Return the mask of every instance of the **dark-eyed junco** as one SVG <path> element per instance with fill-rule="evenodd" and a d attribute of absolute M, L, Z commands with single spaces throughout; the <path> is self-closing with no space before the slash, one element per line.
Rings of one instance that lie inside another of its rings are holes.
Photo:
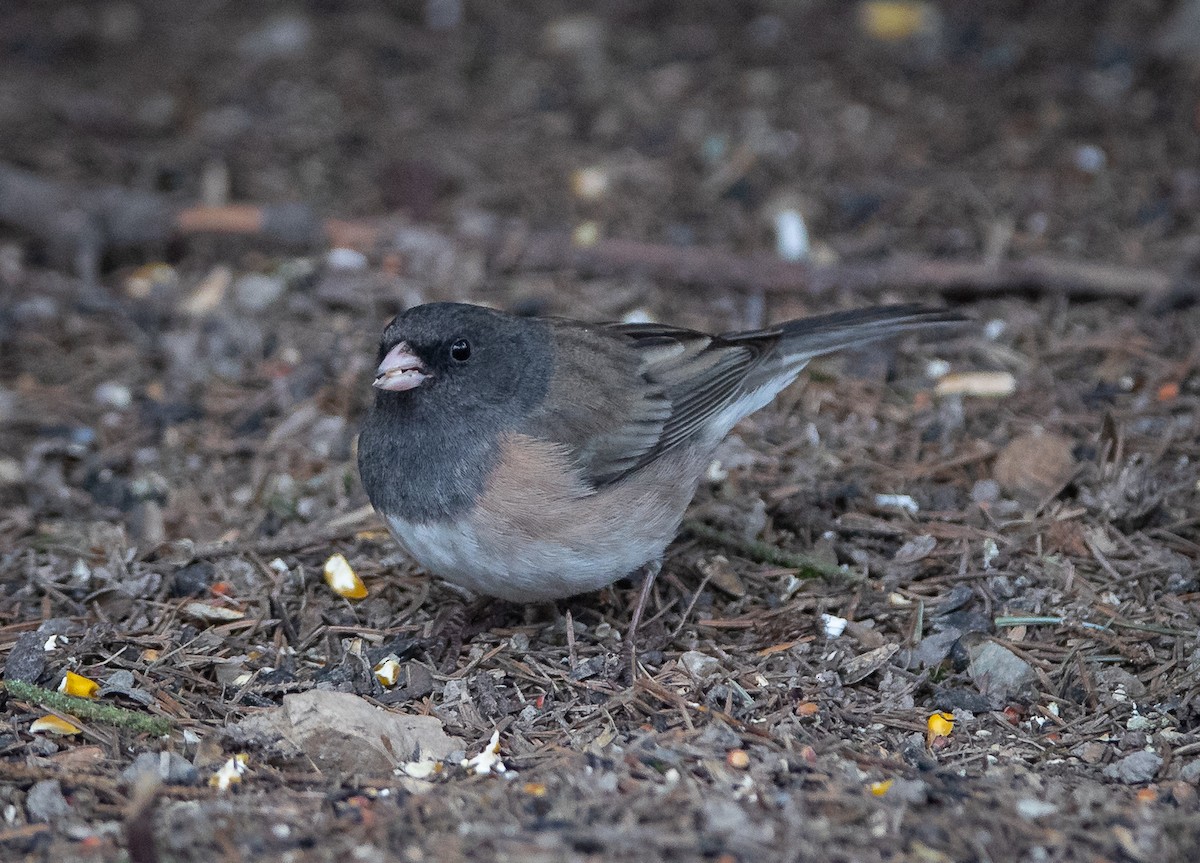
<path fill-rule="evenodd" d="M 367 495 L 401 545 L 425 570 L 478 594 L 522 602 L 544 601 L 595 590 L 658 560 L 678 529 L 687 506 L 719 442 L 739 420 L 773 400 L 814 356 L 918 330 L 960 323 L 964 319 L 951 311 L 902 304 L 842 312 L 786 322 L 768 329 L 713 335 L 659 324 L 588 324 L 562 319 L 523 318 L 468 304 L 434 303 L 410 308 L 387 325 L 380 344 L 375 406 L 360 431 L 358 466 Z"/>

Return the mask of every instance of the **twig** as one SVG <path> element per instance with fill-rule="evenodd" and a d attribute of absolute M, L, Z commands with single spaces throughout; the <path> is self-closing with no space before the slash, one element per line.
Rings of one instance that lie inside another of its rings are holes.
<path fill-rule="evenodd" d="M 1039 256 L 1018 260 L 957 261 L 900 256 L 877 262 L 848 262 L 825 265 L 785 261 L 768 254 L 742 256 L 724 249 L 668 245 L 621 238 L 602 239 L 587 246 L 576 244 L 568 233 L 501 228 L 468 236 L 436 231 L 431 226 L 404 224 L 391 216 L 353 221 L 325 219 L 304 204 L 268 205 L 239 204 L 220 207 L 187 206 L 160 195 L 112 186 L 89 190 L 61 184 L 12 166 L 0 165 L 0 221 L 20 227 L 48 243 L 58 260 L 89 282 L 95 281 L 103 253 L 111 248 L 160 245 L 173 238 L 205 234 L 229 234 L 305 248 L 330 243 L 369 251 L 427 246 L 430 242 L 449 250 L 483 248 L 493 271 L 573 270 L 585 276 L 625 276 L 635 273 L 669 282 L 772 293 L 804 293 L 820 297 L 836 290 L 984 296 L 1026 291 L 1081 297 L 1105 297 L 1140 302 L 1195 298 L 1199 285 L 1161 270 Z"/>
<path fill-rule="evenodd" d="M 814 556 L 788 551 L 764 542 L 746 539 L 695 520 L 688 519 L 683 523 L 682 530 L 694 536 L 723 546 L 759 562 L 772 564 L 798 570 L 797 575 L 803 578 L 819 577 L 843 581 L 854 580 L 854 574 L 838 565 L 829 563 Z"/>
<path fill-rule="evenodd" d="M 1140 301 L 1163 298 L 1174 291 L 1191 296 L 1195 286 L 1178 284 L 1163 271 L 1045 257 L 989 262 L 951 261 L 899 256 L 880 262 L 821 265 L 785 261 L 770 255 L 739 256 L 720 249 L 663 245 L 624 239 L 605 239 L 587 247 L 574 244 L 568 235 L 534 234 L 499 262 L 514 270 L 573 269 L 585 275 L 616 276 L 633 272 L 677 282 L 779 293 L 803 292 L 820 297 L 836 290 L 875 291 L 886 289 L 904 293 L 957 293 L 971 295 L 994 295 L 1026 290 L 1074 296 L 1098 296 Z"/>
<path fill-rule="evenodd" d="M 34 703 L 82 718 L 157 736 L 162 736 L 170 733 L 171 723 L 166 719 L 91 700 L 68 695 L 47 689 L 19 680 L 4 681 L 4 687 L 16 698 Z"/>
<path fill-rule="evenodd" d="M 189 549 L 185 544 L 189 541 L 182 541 L 166 555 L 173 557 L 175 552 L 190 559 L 210 559 L 230 556 L 255 554 L 268 557 L 291 553 L 355 536 L 363 530 L 362 525 L 347 525 L 340 528 L 302 535 L 290 535 L 250 541 L 214 542 L 195 544 Z"/>
<path fill-rule="evenodd" d="M 1116 628 L 1174 637 L 1191 637 L 1194 633 L 1177 630 L 1153 624 L 1141 624 L 1112 620 L 1103 624 L 1080 620 L 1073 620 L 1063 616 L 999 616 L 994 619 L 994 624 L 998 627 L 1009 627 L 1039 625 L 1077 625 L 1083 628 L 1099 631 L 1106 631 Z"/>

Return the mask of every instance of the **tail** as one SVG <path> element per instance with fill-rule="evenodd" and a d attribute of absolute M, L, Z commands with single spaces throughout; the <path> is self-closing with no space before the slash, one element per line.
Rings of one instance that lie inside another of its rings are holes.
<path fill-rule="evenodd" d="M 777 354 L 785 364 L 801 363 L 820 355 L 913 332 L 961 326 L 971 320 L 950 310 L 911 304 L 902 304 L 838 312 L 786 322 L 776 328 L 778 333 Z"/>

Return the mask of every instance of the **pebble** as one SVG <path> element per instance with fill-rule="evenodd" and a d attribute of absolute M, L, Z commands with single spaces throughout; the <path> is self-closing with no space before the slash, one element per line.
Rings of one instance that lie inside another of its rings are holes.
<path fill-rule="evenodd" d="M 984 641 L 969 648 L 970 656 L 969 674 L 981 692 L 998 704 L 1005 703 L 1033 687 L 1036 681 L 1036 673 L 1028 663 L 1006 648 L 992 641 Z"/>
<path fill-rule="evenodd" d="M 712 676 L 719 670 L 719 661 L 715 658 L 699 651 L 687 651 L 680 656 L 680 662 L 687 672 L 693 676 L 702 680 Z"/>
<path fill-rule="evenodd" d="M 1076 168 L 1085 173 L 1094 175 L 1099 173 L 1106 167 L 1107 157 L 1102 149 L 1094 145 L 1086 144 L 1077 148 L 1074 153 L 1073 160 Z"/>
<path fill-rule="evenodd" d="M 803 217 L 799 211 L 794 209 L 783 209 L 775 214 L 774 225 L 777 255 L 785 261 L 798 262 L 808 258 L 810 248 L 809 233 Z"/>
<path fill-rule="evenodd" d="M 0 281 L 10 285 L 15 285 L 24 277 L 25 271 L 24 251 L 22 246 L 16 243 L 2 243 L 0 247 Z"/>
<path fill-rule="evenodd" d="M 129 387 L 117 382 L 109 381 L 98 384 L 93 393 L 93 399 L 98 405 L 115 410 L 127 410 L 132 404 L 133 400 L 132 393 Z"/>
<path fill-rule="evenodd" d="M 771 14 L 762 14 L 751 21 L 747 28 L 747 32 L 752 42 L 761 48 L 773 48 L 779 43 L 786 31 L 786 25 L 783 19 L 779 15 Z"/>
<path fill-rule="evenodd" d="M 248 274 L 239 278 L 234 285 L 234 291 L 235 301 L 238 306 L 249 311 L 261 311 L 275 304 L 283 295 L 286 289 L 284 281 L 276 277 L 262 274 Z"/>
<path fill-rule="evenodd" d="M 133 2 L 116 1 L 102 4 L 99 10 L 98 32 L 104 42 L 112 46 L 122 47 L 132 45 L 143 32 L 143 17 L 141 12 Z"/>
<path fill-rule="evenodd" d="M 1163 762 L 1163 758 L 1152 752 L 1142 750 L 1126 756 L 1103 770 L 1106 777 L 1128 784 L 1136 784 L 1148 782 L 1154 779 Z"/>
<path fill-rule="evenodd" d="M 1191 760 L 1180 769 L 1180 779 L 1193 785 L 1200 784 L 1200 758 L 1196 758 Z"/>
<path fill-rule="evenodd" d="M 972 501 L 977 504 L 988 503 L 993 503 L 999 499 L 1001 495 L 1001 491 L 999 485 L 995 480 L 989 479 L 977 480 L 972 487 L 970 496 Z"/>
<path fill-rule="evenodd" d="M 170 752 L 145 752 L 138 755 L 130 766 L 121 773 L 123 781 L 132 785 L 142 774 L 152 774 L 157 776 L 165 783 L 171 785 L 195 785 L 199 783 L 199 773 L 195 766 L 178 754 Z"/>
<path fill-rule="evenodd" d="M 914 514 L 919 511 L 920 507 L 916 500 L 909 495 L 901 494 L 877 494 L 874 500 L 876 506 L 883 508 L 889 508 L 893 507 Z"/>
<path fill-rule="evenodd" d="M 827 613 L 822 613 L 821 617 L 824 634 L 827 638 L 834 639 L 838 638 L 845 631 L 848 621 L 846 618 Z"/>
<path fill-rule="evenodd" d="M 368 257 L 356 250 L 342 247 L 330 249 L 326 256 L 326 263 L 330 269 L 349 271 L 365 271 L 369 265 Z"/>
<path fill-rule="evenodd" d="M 927 636 L 921 640 L 913 654 L 912 658 L 918 667 L 933 667 L 941 664 L 949 655 L 952 648 L 962 635 L 958 629 L 950 628 Z"/>
<path fill-rule="evenodd" d="M 30 820 L 36 822 L 54 822 L 69 814 L 71 810 L 70 806 L 63 794 L 60 782 L 56 779 L 42 780 L 34 784 L 27 793 L 25 803 Z"/>
<path fill-rule="evenodd" d="M 1095 680 L 1100 690 L 1114 701 L 1125 701 L 1129 698 L 1138 699 L 1146 694 L 1146 686 L 1137 676 L 1118 666 L 1112 666 L 1098 671 L 1095 675 Z"/>
<path fill-rule="evenodd" d="M 0 458 L 0 487 L 13 486 L 20 484 L 23 479 L 23 473 L 21 465 L 16 459 L 5 456 Z"/>
<path fill-rule="evenodd" d="M 1059 807 L 1052 803 L 1034 798 L 1024 798 L 1017 801 L 1016 808 L 1018 815 L 1027 820 L 1034 820 L 1055 814 L 1059 811 Z"/>
<path fill-rule="evenodd" d="M 45 669 L 46 659 L 44 647 L 45 636 L 35 632 L 24 632 L 18 636 L 5 661 L 3 676 L 5 680 L 18 680 L 32 683 L 36 682 Z"/>
<path fill-rule="evenodd" d="M 572 56 L 581 59 L 596 57 L 602 53 L 605 36 L 605 25 L 600 18 L 587 15 L 574 15 L 560 18 L 547 24 L 542 33 L 542 43 L 550 53 Z"/>
<path fill-rule="evenodd" d="M 36 295 L 12 304 L 10 312 L 13 321 L 19 324 L 35 324 L 50 321 L 59 317 L 59 309 L 57 304 L 52 298 L 42 295 Z"/>
<path fill-rule="evenodd" d="M 603 168 L 596 166 L 591 166 L 578 169 L 571 175 L 571 190 L 575 197 L 583 201 L 593 202 L 604 198 L 610 190 L 611 183 L 609 175 Z"/>
<path fill-rule="evenodd" d="M 997 340 L 1007 329 L 1007 322 L 1002 319 L 990 319 L 984 326 L 984 334 L 987 339 L 993 341 Z"/>
<path fill-rule="evenodd" d="M 284 13 L 268 21 L 258 28 L 245 35 L 238 44 L 239 53 L 248 60 L 261 61 L 286 57 L 299 54 L 307 48 L 312 39 L 314 28 L 308 19 L 296 13 Z"/>
<path fill-rule="evenodd" d="M 950 363 L 943 359 L 935 359 L 930 360 L 926 365 L 925 372 L 925 376 L 932 380 L 936 380 L 946 376 L 951 371 L 951 367 Z"/>
<path fill-rule="evenodd" d="M 429 30 L 437 32 L 444 32 L 457 29 L 462 24 L 463 14 L 463 0 L 426 0 L 425 7 L 425 24 Z"/>

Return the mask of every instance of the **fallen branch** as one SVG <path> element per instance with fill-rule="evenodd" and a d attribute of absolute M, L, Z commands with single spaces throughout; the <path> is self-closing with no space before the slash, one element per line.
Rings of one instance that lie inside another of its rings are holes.
<path fill-rule="evenodd" d="M 206 234 L 229 234 L 305 248 L 331 244 L 371 252 L 436 246 L 449 251 L 482 248 L 492 272 L 572 270 L 584 276 L 623 276 L 638 274 L 667 282 L 771 293 L 804 293 L 818 297 L 836 290 L 980 296 L 1026 291 L 1081 297 L 1106 297 L 1141 302 L 1193 299 L 1199 285 L 1153 268 L 1128 267 L 1040 256 L 1021 260 L 957 261 L 900 256 L 877 262 L 849 262 L 824 265 L 785 261 L 767 254 L 739 255 L 723 249 L 659 244 L 615 237 L 580 246 L 569 234 L 498 227 L 468 237 L 386 217 L 360 220 L 325 219 L 303 204 L 264 205 L 188 206 L 156 194 L 113 187 L 82 189 L 56 183 L 16 167 L 0 165 L 0 220 L 23 229 L 47 243 L 57 261 L 91 283 L 97 279 L 102 255 L 109 249 L 163 244 L 172 238 Z"/>
<path fill-rule="evenodd" d="M 1196 286 L 1179 286 L 1163 271 L 1043 257 L 994 262 L 965 262 L 898 256 L 879 262 L 852 262 L 823 265 L 785 261 L 769 255 L 740 256 L 712 248 L 669 246 L 624 239 L 604 239 L 585 247 L 574 245 L 566 235 L 533 234 L 502 263 L 515 270 L 573 269 L 586 276 L 615 276 L 633 272 L 675 282 L 779 293 L 802 291 L 820 296 L 838 289 L 869 292 L 887 290 L 903 293 L 950 293 L 988 295 L 1027 291 L 1133 300 L 1160 299 L 1178 290 L 1190 295 Z"/>

